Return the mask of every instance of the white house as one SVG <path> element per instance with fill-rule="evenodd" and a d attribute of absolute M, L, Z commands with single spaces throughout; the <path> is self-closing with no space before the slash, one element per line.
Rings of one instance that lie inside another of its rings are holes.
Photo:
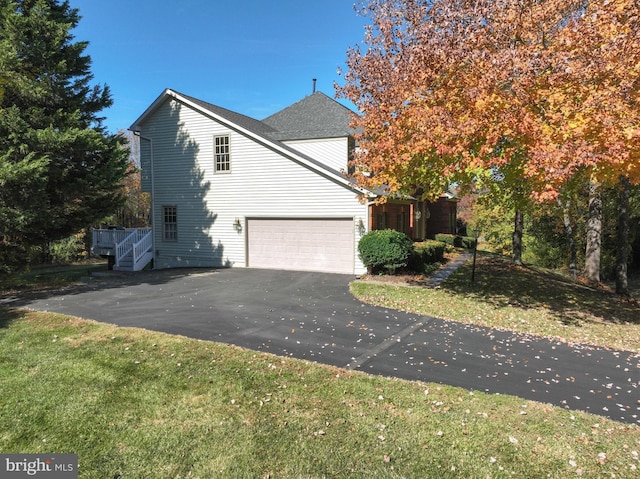
<path fill-rule="evenodd" d="M 322 93 L 316 92 L 297 103 L 261 121 L 234 112 L 167 89 L 147 109 L 130 128 L 140 139 L 143 190 L 150 192 L 152 200 L 152 253 L 155 268 L 206 266 L 211 267 L 249 267 L 359 274 L 366 271 L 357 254 L 357 242 L 370 226 L 370 206 L 360 202 L 358 196 L 371 194 L 355 186 L 344 174 L 354 142 L 349 125 L 353 112 Z"/>

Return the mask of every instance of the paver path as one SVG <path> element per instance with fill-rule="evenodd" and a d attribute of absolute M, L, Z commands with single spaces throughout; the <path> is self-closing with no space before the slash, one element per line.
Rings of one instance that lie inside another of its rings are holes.
<path fill-rule="evenodd" d="M 584 410 L 625 422 L 640 424 L 640 358 L 637 354 L 583 345 L 570 345 L 557 341 L 410 314 L 364 304 L 353 298 L 347 289 L 354 276 L 329 274 L 232 268 L 220 270 L 162 270 L 96 280 L 60 293 L 13 299 L 12 305 L 63 313 L 124 326 L 133 326 L 206 340 L 219 341 L 249 348 L 387 376 L 444 383 L 474 390 L 514 395 L 567 408 Z"/>

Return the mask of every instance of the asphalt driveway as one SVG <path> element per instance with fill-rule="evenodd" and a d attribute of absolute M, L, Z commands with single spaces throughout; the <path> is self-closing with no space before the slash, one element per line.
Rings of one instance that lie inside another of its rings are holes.
<path fill-rule="evenodd" d="M 130 326 L 232 344 L 248 348 L 381 375 L 448 384 L 478 391 L 514 395 L 571 409 L 583 410 L 624 422 L 640 424 L 640 356 L 631 352 L 614 351 L 585 345 L 568 345 L 561 342 L 473 326 L 371 306 L 355 300 L 347 289 L 354 276 L 329 274 L 234 268 L 230 269 L 165 270 L 93 279 L 86 285 L 73 286 L 62 292 L 17 298 L 11 301 L 12 306 L 58 312 L 122 326 Z"/>

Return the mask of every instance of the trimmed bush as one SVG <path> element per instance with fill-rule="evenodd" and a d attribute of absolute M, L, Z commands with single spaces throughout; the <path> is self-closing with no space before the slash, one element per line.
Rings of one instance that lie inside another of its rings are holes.
<path fill-rule="evenodd" d="M 446 244 L 440 241 L 430 240 L 426 240 L 426 241 L 414 244 L 415 251 L 423 257 L 425 265 L 426 264 L 441 262 L 444 260 L 444 255 L 446 248 Z"/>
<path fill-rule="evenodd" d="M 447 245 L 443 242 L 432 240 L 425 240 L 427 241 L 416 243 L 414 245 L 414 250 L 409 259 L 408 268 L 412 271 L 418 273 L 424 273 L 433 269 L 431 266 L 444 262 L 444 255 Z"/>
<path fill-rule="evenodd" d="M 392 275 L 396 269 L 406 266 L 409 258 L 413 250 L 413 242 L 406 234 L 390 229 L 372 231 L 363 236 L 358 243 L 358 249 L 360 258 L 368 270 L 370 274 L 380 273 L 385 271 Z"/>
<path fill-rule="evenodd" d="M 450 246 L 457 247 L 461 247 L 461 242 L 460 237 L 457 236 L 452 234 L 444 234 L 440 233 L 435 235 L 435 240 L 438 241 L 442 242 Z"/>
<path fill-rule="evenodd" d="M 474 237 L 470 236 L 460 236 L 461 242 L 461 247 L 466 249 L 470 249 L 470 250 L 474 249 L 476 239 Z"/>
<path fill-rule="evenodd" d="M 450 246 L 458 248 L 473 249 L 475 242 L 475 238 L 471 236 L 462 236 L 450 234 L 435 234 L 435 241 L 440 241 Z"/>

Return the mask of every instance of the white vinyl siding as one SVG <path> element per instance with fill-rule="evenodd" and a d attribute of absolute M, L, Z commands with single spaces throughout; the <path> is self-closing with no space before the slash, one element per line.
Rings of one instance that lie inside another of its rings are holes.
<path fill-rule="evenodd" d="M 144 121 L 142 134 L 153 139 L 153 150 L 155 205 L 154 225 L 162 225 L 162 205 L 176 205 L 180 216 L 177 228 L 178 243 L 161 243 L 162 228 L 154 228 L 156 243 L 155 267 L 200 266 L 247 266 L 247 243 L 245 219 L 254 217 L 303 218 L 345 217 L 368 224 L 368 208 L 357 200 L 357 192 L 262 144 L 172 99 L 165 102 Z M 232 171 L 223 175 L 215 173 L 213 137 L 227 134 L 233 150 Z M 360 235 L 354 232 L 352 243 L 355 275 L 366 271 L 357 256 L 357 245 Z M 238 232 L 234 226 L 237 217 L 244 228 Z"/>
<path fill-rule="evenodd" d="M 348 167 L 349 143 L 348 138 L 342 138 L 313 140 L 308 140 L 286 141 L 284 143 L 300 152 L 309 156 L 335 170 L 339 172 L 346 171 Z"/>

